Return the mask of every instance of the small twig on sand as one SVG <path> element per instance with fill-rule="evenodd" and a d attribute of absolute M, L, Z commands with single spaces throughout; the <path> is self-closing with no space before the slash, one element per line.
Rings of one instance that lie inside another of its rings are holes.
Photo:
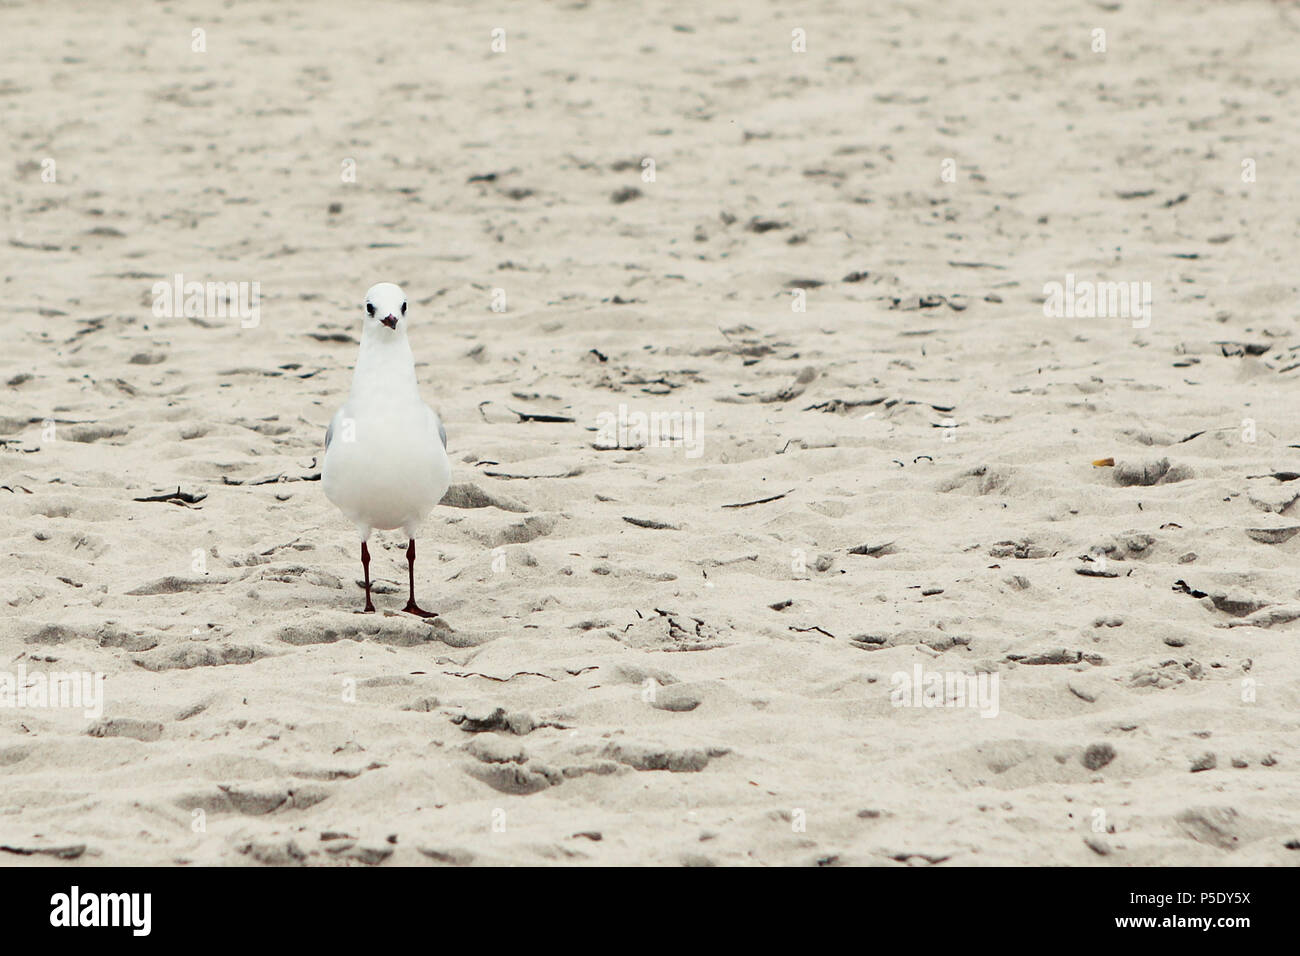
<path fill-rule="evenodd" d="M 302 535 L 285 544 L 276 545 L 259 553 L 260 555 L 265 556 L 271 555 L 279 550 L 291 547 L 301 540 Z"/>
<path fill-rule="evenodd" d="M 132 500 L 139 502 L 166 502 L 186 506 L 198 503 L 207 497 L 206 493 L 193 494 L 181 492 L 178 485 L 176 492 L 146 497 L 137 497 Z"/>
<path fill-rule="evenodd" d="M 770 502 L 781 499 L 792 493 L 796 489 L 792 489 L 783 493 L 768 497 L 750 501 L 722 505 L 723 508 L 742 508 Z"/>
<path fill-rule="evenodd" d="M 893 552 L 894 541 L 890 541 L 883 544 L 875 545 L 865 544 L 847 549 L 849 554 L 879 557 Z"/>
<path fill-rule="evenodd" d="M 255 479 L 234 479 L 227 476 L 222 476 L 222 483 L 227 485 L 238 486 L 242 485 L 253 486 L 301 481 L 321 481 L 321 473 L 318 471 L 298 476 L 285 475 L 280 473 Z"/>
<path fill-rule="evenodd" d="M 555 415 L 539 414 L 520 412 L 507 406 L 508 410 L 520 417 L 520 422 L 562 423 L 572 423 L 576 420 L 571 417 Z"/>
<path fill-rule="evenodd" d="M 492 471 L 484 471 L 483 474 L 490 477 L 514 480 L 555 479 L 575 477 L 583 472 L 580 467 L 576 467 L 568 472 L 561 474 L 539 475 L 514 474 L 512 473 Z"/>
<path fill-rule="evenodd" d="M 680 530 L 679 526 L 648 519 L 623 516 L 622 520 L 638 527 L 657 530 Z"/>
<path fill-rule="evenodd" d="M 790 626 L 790 630 L 804 633 L 814 631 L 819 632 L 835 640 L 835 635 L 834 635 L 818 626 L 813 626 L 806 628 L 801 628 L 793 626 Z"/>
<path fill-rule="evenodd" d="M 538 676 L 554 682 L 555 678 L 543 673 L 523 671 L 516 672 L 507 677 L 498 677 L 477 672 L 464 672 L 442 671 L 444 675 L 460 678 L 478 677 L 497 682 L 507 682 L 518 676 Z"/>

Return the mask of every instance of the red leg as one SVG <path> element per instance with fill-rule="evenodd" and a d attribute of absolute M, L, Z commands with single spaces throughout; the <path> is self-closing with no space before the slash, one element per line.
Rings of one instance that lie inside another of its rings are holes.
<path fill-rule="evenodd" d="M 363 568 L 366 596 L 366 602 L 363 612 L 367 613 L 376 611 L 371 599 L 369 568 L 370 558 L 367 543 L 363 541 L 361 547 L 361 556 Z"/>
<path fill-rule="evenodd" d="M 407 552 L 409 583 L 409 601 L 403 610 L 421 617 L 432 617 L 437 616 L 436 612 L 425 611 L 418 607 L 415 600 L 414 579 L 415 544 L 414 539 L 409 539 Z"/>

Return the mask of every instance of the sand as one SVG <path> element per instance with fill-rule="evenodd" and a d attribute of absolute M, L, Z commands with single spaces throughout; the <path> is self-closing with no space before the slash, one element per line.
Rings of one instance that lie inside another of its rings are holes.
<path fill-rule="evenodd" d="M 104 864 L 1293 865 L 1300 860 L 1300 612 L 1297 424 L 1296 133 L 1298 12 L 1294 3 L 800 4 L 760 2 L 719 9 L 687 3 L 455 4 L 147 4 L 130 11 L 29 1 L 0 8 L 9 60 L 2 80 L 5 356 L 0 415 L 0 672 L 103 674 L 104 710 L 0 706 L 0 863 L 73 867 Z M 318 485 L 324 428 L 349 387 L 365 288 L 384 279 L 405 287 L 423 397 L 445 418 L 456 486 L 419 538 L 418 597 L 435 622 L 405 616 L 405 540 L 383 532 L 372 542 L 379 614 L 363 616 L 357 541 Z M 1073 281 L 1150 283 L 1150 318 L 1045 316 L 1045 285 Z M 153 310 L 155 282 L 258 282 L 259 320 Z M 997 706 L 895 706 L 890 693 L 918 669 L 945 681 L 997 679 Z M 622 417 L 666 416 L 653 434 L 617 433 Z"/>

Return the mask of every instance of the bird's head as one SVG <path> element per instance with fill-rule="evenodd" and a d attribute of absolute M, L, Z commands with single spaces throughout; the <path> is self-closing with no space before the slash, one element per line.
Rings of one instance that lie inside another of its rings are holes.
<path fill-rule="evenodd" d="M 406 296 L 400 287 L 393 283 L 383 282 L 372 286 L 367 292 L 365 302 L 366 317 L 365 322 L 367 327 L 376 326 L 383 326 L 390 330 L 396 330 L 400 324 L 404 326 L 407 307 Z"/>

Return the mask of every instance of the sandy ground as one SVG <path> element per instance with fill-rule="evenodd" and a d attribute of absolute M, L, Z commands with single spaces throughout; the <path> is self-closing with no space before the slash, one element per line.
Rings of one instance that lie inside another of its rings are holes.
<path fill-rule="evenodd" d="M 1300 861 L 1300 614 L 1297 419 L 1297 147 L 1299 10 L 1274 2 L 983 3 L 628 4 L 592 3 L 249 5 L 3 3 L 4 339 L 0 426 L 0 651 L 8 671 L 104 673 L 103 715 L 62 707 L 0 708 L 0 861 L 24 865 L 167 864 L 1295 864 Z M 381 614 L 362 615 L 356 540 L 317 483 L 324 427 L 348 391 L 365 288 L 383 279 L 406 288 L 423 395 L 446 419 L 458 506 L 437 508 L 420 540 L 417 589 L 435 624 L 404 616 L 405 542 L 385 533 L 373 547 Z M 1044 284 L 1076 279 L 1151 283 L 1151 320 L 1044 316 Z M 260 319 L 152 314 L 154 282 L 259 282 Z M 998 708 L 894 706 L 895 674 L 998 679 Z M 608 441 L 599 428 L 624 413 L 682 415 L 697 438 Z M 138 501 L 179 490 L 194 502 Z"/>

